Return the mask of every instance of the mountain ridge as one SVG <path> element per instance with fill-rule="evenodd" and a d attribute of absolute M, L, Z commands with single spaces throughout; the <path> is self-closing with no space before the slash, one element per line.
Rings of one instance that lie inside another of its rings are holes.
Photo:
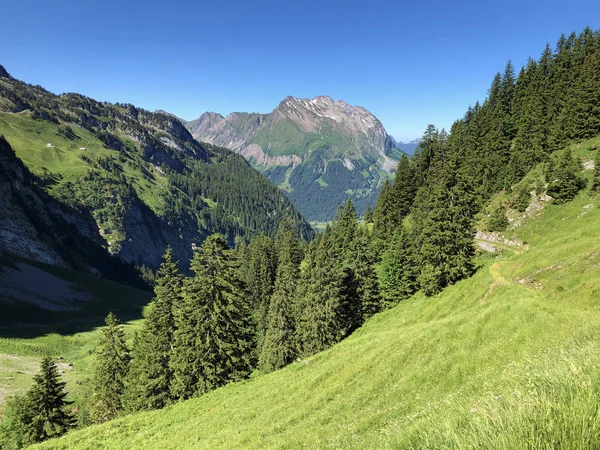
<path fill-rule="evenodd" d="M 360 212 L 373 203 L 381 185 L 394 171 L 401 153 L 395 146 L 393 139 L 374 115 L 361 106 L 354 106 L 326 95 L 320 95 L 310 99 L 291 96 L 285 98 L 269 113 L 232 112 L 226 116 L 213 112 L 206 112 L 197 119 L 184 123 L 195 139 L 228 148 L 242 155 L 256 168 L 265 173 L 269 179 L 282 188 L 305 216 L 310 220 L 331 220 L 338 205 L 351 197 Z"/>
<path fill-rule="evenodd" d="M 4 135 L 16 155 L 35 176 L 35 182 L 58 203 L 92 220 L 94 241 L 105 246 L 109 253 L 128 263 L 157 267 L 165 249 L 169 244 L 183 265 L 192 257 L 192 244 L 200 244 L 209 233 L 220 232 L 232 244 L 236 237 L 247 237 L 256 232 L 274 234 L 281 220 L 286 217 L 294 221 L 300 234 L 308 237 L 313 232 L 290 201 L 241 157 L 226 149 L 197 142 L 176 116 L 162 111 L 150 112 L 129 104 L 99 102 L 79 94 L 69 93 L 56 95 L 38 86 L 33 86 L 10 77 L 5 69 L 0 75 L 0 135 Z M 27 256 L 27 241 L 19 249 L 13 246 L 13 252 Z M 73 222 L 76 228 L 84 222 L 77 220 Z M 7 184 L 12 181 L 8 178 L 0 181 Z M 82 228 L 83 235 L 91 234 Z M 21 216 L 16 210 L 12 216 Z"/>

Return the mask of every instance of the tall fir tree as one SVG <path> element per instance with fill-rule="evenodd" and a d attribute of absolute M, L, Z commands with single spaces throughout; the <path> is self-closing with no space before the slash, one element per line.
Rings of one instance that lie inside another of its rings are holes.
<path fill-rule="evenodd" d="M 339 261 L 336 256 L 331 236 L 331 230 L 329 225 L 325 231 L 311 251 L 304 267 L 305 273 L 302 279 L 304 284 L 302 288 L 299 309 L 298 337 L 302 355 L 308 356 L 326 349 L 339 341 L 346 334 L 343 311 L 344 298 L 343 293 L 344 287 L 343 283 L 344 277 Z"/>
<path fill-rule="evenodd" d="M 248 247 L 247 267 L 242 268 L 246 275 L 245 281 L 250 297 L 251 308 L 253 311 L 254 319 L 256 326 L 256 351 L 259 356 L 267 328 L 267 319 L 270 301 L 274 287 L 277 265 L 277 260 L 274 243 L 272 239 L 264 235 L 259 235 L 252 238 Z"/>
<path fill-rule="evenodd" d="M 400 225 L 402 221 L 409 213 L 413 203 L 416 194 L 417 188 L 414 171 L 411 162 L 407 156 L 403 154 L 398 163 L 393 183 L 391 187 L 391 202 L 392 204 L 390 233 Z"/>
<path fill-rule="evenodd" d="M 175 398 L 184 399 L 210 391 L 231 381 L 236 381 L 248 376 L 252 369 L 251 362 L 254 339 L 250 307 L 244 285 L 240 277 L 236 259 L 221 236 L 214 235 L 209 237 L 195 254 L 191 263 L 191 269 L 195 276 L 185 280 L 181 305 L 175 316 L 174 350 L 171 359 L 171 365 L 174 375 L 171 391 Z"/>
<path fill-rule="evenodd" d="M 353 203 L 351 199 L 348 199 L 346 203 L 338 209 L 337 215 L 333 225 L 334 230 L 333 235 L 334 248 L 337 254 L 340 258 L 345 259 L 348 251 L 358 231 L 357 223 L 358 217 Z"/>
<path fill-rule="evenodd" d="M 385 246 L 385 243 L 393 232 L 394 226 L 393 215 L 394 207 L 392 195 L 392 186 L 388 179 L 386 180 L 379 194 L 373 214 L 373 238 L 378 248 L 381 249 Z"/>
<path fill-rule="evenodd" d="M 427 214 L 420 230 L 420 247 L 418 251 L 420 263 L 419 285 L 426 295 L 433 295 L 438 293 L 445 287 L 463 278 L 470 276 L 473 272 L 474 244 L 475 229 L 473 224 L 474 206 L 473 190 L 463 178 L 453 179 L 453 168 L 446 168 L 443 176 L 446 181 L 437 185 L 430 199 Z"/>
<path fill-rule="evenodd" d="M 581 168 L 580 162 L 578 158 L 574 158 L 571 150 L 567 149 L 559 158 L 557 164 L 549 164 L 546 174 L 548 185 L 547 192 L 554 200 L 556 204 L 564 203 L 570 201 L 577 195 L 579 191 L 585 187 L 586 182 L 578 173 Z"/>
<path fill-rule="evenodd" d="M 362 325 L 364 321 L 382 310 L 382 303 L 378 281 L 375 269 L 375 255 L 369 243 L 369 234 L 364 228 L 358 229 L 352 242 L 349 243 L 349 256 L 346 261 L 347 266 L 352 272 L 354 279 L 358 308 L 355 308 L 352 304 L 353 300 L 350 298 L 346 300 L 347 305 L 344 309 L 348 310 L 352 316 L 355 310 L 358 309 L 358 314 L 356 319 L 350 321 L 346 328 L 347 333 L 352 331 Z"/>
<path fill-rule="evenodd" d="M 174 314 L 174 309 L 179 307 L 183 279 L 170 247 L 168 247 L 163 257 L 162 263 L 156 275 L 156 281 L 154 290 L 155 296 L 151 303 L 141 331 L 136 337 L 133 350 L 133 358 L 126 385 L 126 392 L 124 396 L 124 405 L 129 411 L 160 409 L 167 405 L 171 400 L 170 386 L 172 381 L 173 375 L 170 362 L 175 327 Z"/>
<path fill-rule="evenodd" d="M 417 285 L 418 264 L 414 246 L 414 238 L 409 231 L 400 226 L 396 231 L 392 242 L 390 246 L 382 256 L 380 279 L 381 291 L 384 308 L 390 308 L 394 306 L 400 301 L 409 297 L 416 291 Z"/>
<path fill-rule="evenodd" d="M 123 327 L 117 317 L 111 311 L 106 318 L 105 322 L 106 326 L 102 328 L 101 335 L 96 353 L 96 358 L 92 383 L 93 395 L 91 408 L 93 420 L 97 422 L 102 422 L 116 418 L 123 408 L 122 397 L 125 391 L 125 385 L 129 370 L 129 366 L 131 357 L 126 342 Z"/>
<path fill-rule="evenodd" d="M 56 365 L 51 359 L 46 357 L 42 360 L 40 373 L 34 377 L 34 384 L 25 395 L 10 399 L 6 404 L 4 419 L 0 425 L 1 436 L 0 441 L 2 448 L 13 449 L 22 448 L 51 438 L 55 438 L 62 435 L 75 425 L 75 416 L 67 409 L 72 402 L 66 401 L 67 392 L 65 390 L 66 383 L 61 381 Z"/>
<path fill-rule="evenodd" d="M 296 323 L 296 312 L 295 305 L 297 286 L 299 274 L 298 253 L 299 242 L 291 229 L 283 225 L 278 238 L 279 245 L 277 256 L 278 264 L 274 291 L 270 300 L 265 338 L 261 351 L 259 361 L 259 368 L 266 373 L 283 367 L 293 361 L 297 354 Z"/>
<path fill-rule="evenodd" d="M 366 208 L 363 219 L 366 224 L 374 223 L 373 222 L 373 210 L 371 206 L 370 205 Z"/>

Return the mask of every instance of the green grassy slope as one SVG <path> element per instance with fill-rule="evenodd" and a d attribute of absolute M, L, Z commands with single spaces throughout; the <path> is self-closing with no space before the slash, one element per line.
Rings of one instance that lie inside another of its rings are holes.
<path fill-rule="evenodd" d="M 26 112 L 18 114 L 0 112 L 0 135 L 4 135 L 11 144 L 17 155 L 34 174 L 43 178 L 52 177 L 55 182 L 50 185 L 51 189 L 57 189 L 62 184 L 68 182 L 78 182 L 88 171 L 99 158 L 119 158 L 119 152 L 108 148 L 91 132 L 80 127 L 76 131 L 77 138 L 70 139 L 58 133 L 59 125 L 51 122 L 36 120 L 32 120 L 30 113 Z M 134 187 L 138 196 L 156 212 L 161 212 L 164 206 L 161 188 L 165 189 L 168 183 L 167 178 L 157 171 L 153 171 L 152 177 L 144 177 L 140 167 L 127 162 L 122 165 L 123 174 Z M 49 142 L 54 147 L 46 147 Z M 85 152 L 79 149 L 86 148 Z"/>
<path fill-rule="evenodd" d="M 481 255 L 478 273 L 430 299 L 419 294 L 371 320 L 349 338 L 325 352 L 271 374 L 221 388 L 205 396 L 155 412 L 138 414 L 79 431 L 38 447 L 55 449 L 204 448 L 510 448 L 598 448 L 600 444 L 600 273 L 600 199 L 590 196 L 587 190 L 570 203 L 561 206 L 549 205 L 508 235 L 524 242 L 512 250 L 507 246 L 500 256 Z M 581 155 L 589 155 L 590 141 L 577 149 Z"/>
<path fill-rule="evenodd" d="M 27 264 L 68 282 L 75 291 L 90 295 L 90 301 L 79 302 L 79 309 L 72 311 L 49 311 L 29 302 L 19 300 L 14 294 L 7 296 L 2 293 L 0 283 L 0 307 L 5 313 L 0 318 L 0 417 L 6 397 L 23 392 L 30 387 L 34 374 L 38 372 L 41 359 L 46 356 L 58 359 L 69 393 L 69 399 L 75 401 L 74 407 L 84 407 L 88 393 L 84 380 L 90 376 L 93 362 L 93 354 L 98 336 L 97 327 L 104 325 L 104 319 L 109 311 L 114 311 L 122 321 L 131 321 L 126 328 L 130 338 L 139 321 L 143 307 L 150 301 L 151 293 L 139 290 L 84 273 L 68 269 L 15 258 L 3 259 L 0 263 L 0 270 L 9 270 L 17 264 Z"/>

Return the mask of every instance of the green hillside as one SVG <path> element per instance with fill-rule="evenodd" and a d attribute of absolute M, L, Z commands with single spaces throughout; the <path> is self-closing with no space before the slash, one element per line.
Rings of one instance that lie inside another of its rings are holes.
<path fill-rule="evenodd" d="M 481 254 L 477 259 L 478 269 L 473 277 L 459 282 L 432 298 L 417 294 L 392 309 L 376 315 L 350 337 L 329 350 L 275 372 L 221 388 L 206 395 L 156 412 L 141 413 L 75 432 L 36 447 L 57 449 L 204 448 L 500 448 L 598 448 L 600 444 L 600 412 L 597 405 L 600 392 L 600 279 L 597 274 L 600 257 L 600 198 L 590 194 L 589 187 L 566 205 L 548 204 L 521 221 L 521 226 L 505 233 L 500 255 Z M 598 139 L 573 146 L 585 163 L 593 158 Z M 522 183 L 538 183 L 542 168 L 536 168 Z"/>
<path fill-rule="evenodd" d="M 97 101 L 75 93 L 56 95 L 38 86 L 33 86 L 13 78 L 3 69 L 0 75 L 0 133 L 34 177 L 33 183 L 71 210 L 67 221 L 81 233 L 103 245 L 109 253 L 128 263 L 156 268 L 166 247 L 170 245 L 184 265 L 192 257 L 192 244 L 199 244 L 209 235 L 216 232 L 224 234 L 231 245 L 237 236 L 247 239 L 258 231 L 273 236 L 283 218 L 293 219 L 302 237 L 311 238 L 313 232 L 291 202 L 271 183 L 254 169 L 240 156 L 226 149 L 197 143 L 177 118 L 161 112 L 152 113 L 128 104 L 113 104 Z M 22 249 L 8 248 L 10 252 L 24 256 Z"/>
<path fill-rule="evenodd" d="M 84 408 L 90 394 L 85 380 L 89 377 L 94 358 L 93 354 L 98 336 L 97 327 L 104 325 L 104 319 L 109 311 L 115 311 L 124 322 L 141 318 L 142 310 L 152 297 L 150 293 L 115 283 L 89 274 L 18 258 L 3 257 L 0 261 L 0 308 L 3 312 L 0 319 L 0 416 L 3 410 L 5 400 L 8 396 L 22 393 L 28 389 L 43 357 L 49 356 L 59 361 L 74 407 Z M 80 294 L 86 297 L 79 301 L 69 300 L 69 308 L 54 310 L 38 306 L 39 301 L 51 302 L 54 295 L 57 283 L 70 291 L 70 298 Z M 30 285 L 12 282 L 6 275 L 12 271 L 26 272 Z M 45 295 L 34 288 L 45 282 Z M 127 326 L 130 337 L 135 326 Z"/>

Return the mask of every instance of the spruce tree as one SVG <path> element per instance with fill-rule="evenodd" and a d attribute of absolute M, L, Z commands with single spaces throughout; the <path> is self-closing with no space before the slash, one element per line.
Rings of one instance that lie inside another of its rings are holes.
<path fill-rule="evenodd" d="M 472 191 L 464 180 L 460 179 L 449 189 L 442 184 L 436 188 L 430 203 L 429 211 L 421 229 L 421 248 L 419 249 L 421 270 L 419 277 L 419 285 L 426 295 L 433 295 L 438 293 L 445 287 L 463 278 L 470 276 L 473 271 L 474 246 L 473 205 Z"/>
<path fill-rule="evenodd" d="M 392 195 L 392 186 L 388 180 L 386 180 L 379 194 L 373 214 L 373 237 L 379 249 L 381 249 L 385 246 L 385 242 L 390 238 L 393 233 L 394 225 L 394 221 L 393 217 L 394 211 L 394 203 Z"/>
<path fill-rule="evenodd" d="M 531 201 L 531 195 L 529 191 L 528 186 L 521 186 L 517 191 L 516 197 L 513 205 L 518 211 L 522 213 L 526 211 Z"/>
<path fill-rule="evenodd" d="M 283 226 L 278 240 L 279 244 L 277 258 L 278 262 L 276 280 L 273 294 L 270 300 L 265 338 L 261 351 L 259 361 L 259 368 L 266 373 L 283 367 L 293 361 L 297 353 L 296 326 L 296 316 L 295 304 L 299 270 L 298 262 L 296 257 L 299 244 L 292 230 Z"/>
<path fill-rule="evenodd" d="M 417 189 L 414 172 L 409 159 L 406 155 L 402 155 L 398 163 L 396 172 L 393 183 L 391 187 L 391 195 L 393 208 L 391 214 L 391 221 L 392 223 L 390 231 L 391 232 L 400 225 L 402 221 L 409 213 L 415 197 Z"/>
<path fill-rule="evenodd" d="M 366 208 L 363 219 L 366 224 L 369 224 L 373 222 L 373 210 L 371 206 L 370 205 Z"/>
<path fill-rule="evenodd" d="M 353 203 L 351 199 L 348 199 L 346 203 L 338 209 L 337 216 L 332 229 L 334 229 L 333 236 L 335 250 L 342 259 L 345 259 L 346 254 L 357 233 L 357 223 L 358 217 Z"/>
<path fill-rule="evenodd" d="M 236 259 L 221 236 L 212 234 L 203 244 L 193 257 L 190 267 L 195 276 L 185 280 L 181 305 L 175 316 L 174 350 L 171 359 L 171 365 L 174 375 L 171 391 L 175 398 L 184 399 L 205 393 L 229 382 L 239 380 L 249 375 L 252 369 L 251 362 L 254 340 L 251 313 L 244 284 L 239 275 L 239 269 Z"/>
<path fill-rule="evenodd" d="M 564 203 L 572 200 L 583 187 L 585 187 L 586 182 L 578 173 L 580 169 L 580 163 L 578 159 L 574 158 L 570 149 L 568 149 L 562 155 L 556 165 L 549 166 L 553 168 L 546 175 L 548 182 L 547 192 L 554 200 L 556 204 Z"/>
<path fill-rule="evenodd" d="M 175 327 L 174 316 L 174 309 L 178 307 L 181 300 L 182 277 L 173 256 L 172 249 L 168 247 L 163 257 L 163 261 L 158 271 L 154 290 L 155 296 L 149 307 L 148 313 L 141 331 L 136 337 L 133 350 L 134 355 L 127 381 L 127 386 L 124 402 L 127 409 L 132 411 L 158 409 L 162 408 L 170 402 L 171 398 L 170 387 L 173 375 L 170 365 L 170 361 Z"/>
<path fill-rule="evenodd" d="M 93 390 L 92 407 L 92 417 L 97 422 L 103 422 L 115 418 L 122 409 L 122 397 L 125 390 L 125 384 L 129 369 L 130 355 L 126 343 L 123 327 L 115 315 L 111 311 L 105 319 L 106 326 L 101 331 L 101 336 L 96 353 L 96 359 L 92 384 Z"/>
<path fill-rule="evenodd" d="M 416 291 L 418 268 L 414 245 L 414 237 L 404 228 L 401 227 L 397 229 L 391 244 L 382 257 L 380 277 L 381 292 L 384 305 L 385 308 L 390 308 L 396 305 L 400 301 L 409 297 Z"/>
<path fill-rule="evenodd" d="M 334 250 L 330 229 L 328 225 L 313 251 L 309 253 L 309 258 L 306 263 L 303 279 L 304 284 L 300 301 L 300 320 L 298 324 L 298 336 L 302 354 L 310 355 L 326 349 L 339 341 L 346 334 L 343 312 L 343 282 L 344 276 Z"/>
<path fill-rule="evenodd" d="M 501 232 L 506 230 L 509 225 L 508 217 L 507 219 L 506 215 L 506 211 L 504 205 L 500 205 L 500 206 L 494 209 L 488 220 L 487 227 L 488 231 L 495 232 Z"/>
<path fill-rule="evenodd" d="M 34 384 L 27 394 L 20 406 L 19 418 L 22 426 L 21 430 L 25 433 L 22 437 L 25 445 L 43 441 L 50 438 L 59 436 L 65 433 L 74 426 L 75 418 L 67 409 L 71 403 L 65 400 L 67 393 L 65 389 L 66 383 L 61 381 L 55 364 L 49 357 L 42 360 L 40 373 L 34 377 Z"/>
<path fill-rule="evenodd" d="M 277 259 L 273 240 L 264 235 L 259 235 L 252 238 L 248 247 L 247 267 L 241 267 L 246 274 L 245 282 L 250 296 L 250 303 L 252 308 L 257 330 L 256 337 L 256 345 L 258 354 L 260 354 L 267 327 L 267 317 L 269 309 L 270 300 L 273 293 L 277 264 Z"/>
<path fill-rule="evenodd" d="M 366 230 L 360 228 L 356 233 L 353 241 L 349 243 L 349 256 L 346 263 L 353 274 L 357 298 L 358 308 L 354 307 L 352 297 L 346 299 L 346 304 L 345 308 L 350 312 L 346 314 L 353 318 L 346 326 L 346 334 L 361 326 L 364 321 L 382 310 L 382 302 L 376 273 L 374 268 L 375 260 L 375 256 L 369 244 L 369 236 Z M 358 315 L 354 312 L 358 309 Z"/>

